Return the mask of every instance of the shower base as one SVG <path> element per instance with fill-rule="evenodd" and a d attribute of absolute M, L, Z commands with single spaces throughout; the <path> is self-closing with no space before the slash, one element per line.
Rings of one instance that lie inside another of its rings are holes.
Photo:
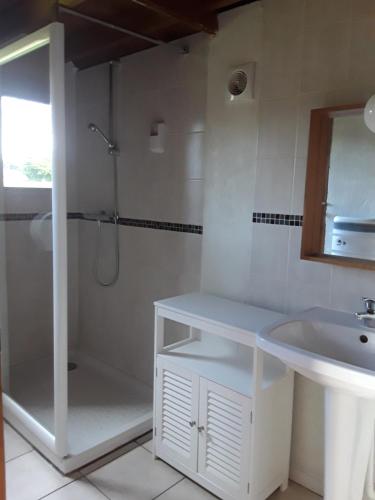
<path fill-rule="evenodd" d="M 92 358 L 81 352 L 72 352 L 68 360 L 77 364 L 77 368 L 68 372 L 68 390 L 69 398 L 68 421 L 68 437 L 69 455 L 65 458 L 59 458 L 19 421 L 5 404 L 4 408 L 4 417 L 18 430 L 49 460 L 64 473 L 70 472 L 96 459 L 152 429 L 152 389 L 139 381 Z M 51 358 L 12 367 L 10 375 L 11 385 L 11 397 L 41 424 L 52 433 L 54 417 L 53 404 L 53 367 Z"/>

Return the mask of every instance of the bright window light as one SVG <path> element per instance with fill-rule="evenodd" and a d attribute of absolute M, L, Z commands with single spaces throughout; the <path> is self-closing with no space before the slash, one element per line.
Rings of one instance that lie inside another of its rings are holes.
<path fill-rule="evenodd" d="M 7 96 L 1 96 L 1 146 L 3 165 L 3 183 L 5 187 L 30 188 L 52 188 L 52 138 L 51 105 Z"/>

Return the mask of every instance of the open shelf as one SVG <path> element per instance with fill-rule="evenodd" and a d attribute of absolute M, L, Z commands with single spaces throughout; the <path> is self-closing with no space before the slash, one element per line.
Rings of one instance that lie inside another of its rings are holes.
<path fill-rule="evenodd" d="M 170 350 L 166 350 L 157 356 L 166 359 L 205 378 L 235 391 L 251 398 L 253 394 L 253 348 L 241 346 L 233 347 L 223 344 L 215 344 L 199 340 L 193 340 L 188 343 Z M 265 389 L 279 379 L 285 376 L 286 370 L 285 366 L 277 359 L 264 355 L 264 372 L 262 382 L 262 388 Z"/>

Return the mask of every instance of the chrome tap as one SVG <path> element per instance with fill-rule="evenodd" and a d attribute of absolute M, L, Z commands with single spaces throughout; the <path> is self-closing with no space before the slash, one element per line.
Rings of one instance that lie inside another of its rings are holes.
<path fill-rule="evenodd" d="M 356 312 L 355 315 L 358 320 L 363 320 L 363 321 L 367 327 L 375 328 L 375 299 L 374 299 L 363 297 L 362 299 L 366 310 L 363 312 Z"/>

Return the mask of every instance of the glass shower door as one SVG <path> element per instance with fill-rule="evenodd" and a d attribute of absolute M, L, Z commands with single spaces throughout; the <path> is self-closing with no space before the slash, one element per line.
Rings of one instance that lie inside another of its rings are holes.
<path fill-rule="evenodd" d="M 0 183 L 0 302 L 1 362 L 5 417 L 15 426 L 27 431 L 29 438 L 38 440 L 62 458 L 67 452 L 67 236 L 65 149 L 64 48 L 63 24 L 54 23 L 0 50 L 0 150 L 1 154 Z"/>

